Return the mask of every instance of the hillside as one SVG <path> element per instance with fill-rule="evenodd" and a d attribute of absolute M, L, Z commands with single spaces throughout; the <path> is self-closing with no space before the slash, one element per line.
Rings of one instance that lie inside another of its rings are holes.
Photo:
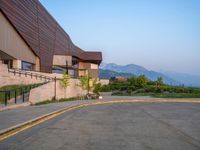
<path fill-rule="evenodd" d="M 162 73 L 148 70 L 145 68 L 144 67 L 132 64 L 124 65 L 125 66 L 114 64 L 115 63 L 111 63 L 105 64 L 107 63 L 102 63 L 100 67 L 100 78 L 104 78 L 109 79 L 110 77 L 117 76 L 129 77 L 135 75 L 135 76 L 144 75 L 149 79 L 152 80 L 156 80 L 158 76 L 159 77 L 162 77 L 165 83 L 173 85 L 177 85 L 181 83 L 179 82 L 178 82 L 167 76 Z"/>
<path fill-rule="evenodd" d="M 101 69 L 99 71 L 99 78 L 102 79 L 110 79 L 112 77 L 120 76 L 129 78 L 130 77 L 135 76 L 133 74 L 127 73 L 120 73 L 113 71 L 109 70 L 105 70 Z"/>

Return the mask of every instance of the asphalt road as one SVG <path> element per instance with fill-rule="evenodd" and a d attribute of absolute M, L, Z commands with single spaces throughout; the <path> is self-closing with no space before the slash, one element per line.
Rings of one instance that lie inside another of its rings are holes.
<path fill-rule="evenodd" d="M 20 150 L 58 150 L 116 150 L 193 150 L 200 150 L 200 104 L 194 103 L 114 103 L 116 104 L 94 105 L 85 107 L 68 112 L 65 113 L 53 119 L 17 134 L 12 137 L 0 142 L 0 149 L 3 150 L 9 149 Z"/>

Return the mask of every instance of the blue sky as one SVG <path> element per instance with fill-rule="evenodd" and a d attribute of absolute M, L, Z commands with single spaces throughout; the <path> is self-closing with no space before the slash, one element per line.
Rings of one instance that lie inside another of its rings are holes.
<path fill-rule="evenodd" d="M 56 0 L 41 0 L 42 3 L 70 36 L 73 42 L 78 46 L 86 50 L 99 50 L 103 52 L 104 62 L 110 63 L 111 62 L 124 65 L 125 64 L 134 63 L 146 67 L 147 69 L 159 71 L 160 70 L 194 74 L 200 75 L 200 0 Z"/>

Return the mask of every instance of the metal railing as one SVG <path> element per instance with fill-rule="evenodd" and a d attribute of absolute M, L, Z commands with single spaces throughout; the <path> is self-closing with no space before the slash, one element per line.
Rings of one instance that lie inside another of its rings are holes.
<path fill-rule="evenodd" d="M 42 75 L 34 72 L 34 73 L 30 71 L 30 72 L 26 70 L 23 70 L 14 68 L 12 69 L 8 69 L 9 74 L 10 73 L 13 73 L 14 75 L 18 75 L 17 74 L 21 77 L 23 74 L 25 77 L 30 76 L 31 78 L 35 78 L 37 80 L 38 79 L 48 81 L 54 81 L 54 78 Z"/>
<path fill-rule="evenodd" d="M 18 100 L 19 101 L 23 103 L 25 102 L 27 94 L 32 90 L 30 89 L 33 89 L 40 86 L 45 84 L 49 82 L 45 82 L 43 83 L 36 84 L 30 85 L 28 85 L 21 87 L 13 89 L 4 90 L 0 90 L 0 102 L 6 106 L 8 105 L 8 102 L 15 104 L 17 104 Z"/>

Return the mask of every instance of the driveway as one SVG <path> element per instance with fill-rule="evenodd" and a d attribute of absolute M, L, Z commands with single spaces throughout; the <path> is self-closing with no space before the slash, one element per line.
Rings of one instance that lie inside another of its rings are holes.
<path fill-rule="evenodd" d="M 113 104 L 93 105 L 77 109 L 63 114 L 55 118 L 24 131 L 12 137 L 0 142 L 0 149 L 7 149 L 24 150 L 22 149 L 39 150 L 61 150 L 112 150 L 147 150 L 152 149 L 159 150 L 168 150 L 172 149 L 181 150 L 200 150 L 200 103 L 115 103 Z"/>

